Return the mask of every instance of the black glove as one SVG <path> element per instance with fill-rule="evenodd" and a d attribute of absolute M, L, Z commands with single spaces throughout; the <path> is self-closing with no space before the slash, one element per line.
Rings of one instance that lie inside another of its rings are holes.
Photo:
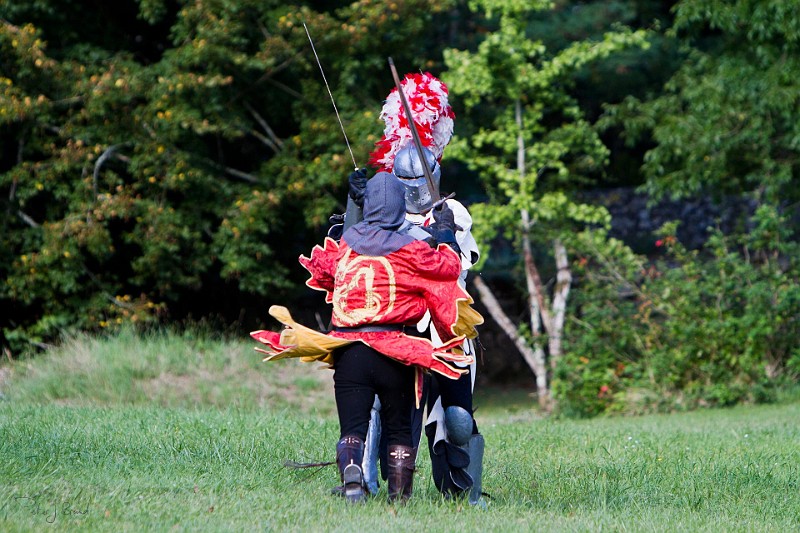
<path fill-rule="evenodd" d="M 455 233 L 456 227 L 453 210 L 444 202 L 435 208 L 433 213 L 434 223 L 439 224 L 442 228 L 446 228 Z"/>
<path fill-rule="evenodd" d="M 459 256 L 461 252 L 456 240 L 455 233 L 457 227 L 455 223 L 453 211 L 444 203 L 434 210 L 434 222 L 429 226 L 421 228 L 430 234 L 437 243 L 446 244 L 452 248 Z"/>
<path fill-rule="evenodd" d="M 357 169 L 350 174 L 348 178 L 349 186 L 349 195 L 359 207 L 363 208 L 364 198 L 367 181 L 367 170 L 363 168 L 361 169 Z"/>

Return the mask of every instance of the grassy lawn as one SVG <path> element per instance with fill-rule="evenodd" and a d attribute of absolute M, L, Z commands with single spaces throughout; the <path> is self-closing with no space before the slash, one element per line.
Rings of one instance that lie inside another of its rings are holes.
<path fill-rule="evenodd" d="M 108 340 L 76 339 L 47 356 L 0 367 L 0 531 L 275 531 L 794 531 L 800 526 L 800 404 L 747 407 L 665 416 L 568 421 L 543 418 L 522 393 L 510 400 L 493 392 L 480 397 L 481 406 L 476 415 L 487 442 L 483 490 L 490 494 L 488 510 L 481 510 L 441 499 L 432 484 L 426 451 L 421 452 L 413 499 L 405 506 L 387 505 L 384 493 L 362 506 L 348 506 L 328 492 L 339 480 L 334 466 L 297 470 L 282 465 L 288 459 L 304 462 L 332 461 L 338 428 L 333 409 L 329 371 L 291 361 L 262 364 L 249 343 L 209 342 L 185 337 L 155 336 L 143 339 L 126 334 Z"/>

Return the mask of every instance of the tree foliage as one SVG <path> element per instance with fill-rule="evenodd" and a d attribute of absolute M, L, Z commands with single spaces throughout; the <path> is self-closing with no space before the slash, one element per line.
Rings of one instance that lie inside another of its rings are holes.
<path fill-rule="evenodd" d="M 663 410 L 770 400 L 779 385 L 797 382 L 798 314 L 797 225 L 791 214 L 796 213 L 798 162 L 797 129 L 798 120 L 797 49 L 800 21 L 793 5 L 783 2 L 708 2 L 682 0 L 673 7 L 674 21 L 664 35 L 678 44 L 685 59 L 660 92 L 639 97 L 629 96 L 621 104 L 608 106 L 600 126 L 620 125 L 629 143 L 645 141 L 651 146 L 643 158 L 644 188 L 654 201 L 665 196 L 678 197 L 744 195 L 755 199 L 756 210 L 741 221 L 741 232 L 728 236 L 713 228 L 704 250 L 686 250 L 675 237 L 675 224 L 666 225 L 657 243 L 665 252 L 654 262 L 621 247 L 587 240 L 582 270 L 583 290 L 577 292 L 569 355 L 557 372 L 556 388 L 563 409 L 574 414 L 596 414 L 601 412 Z"/>
<path fill-rule="evenodd" d="M 797 200 L 798 153 L 800 134 L 798 117 L 800 89 L 800 24 L 795 3 L 776 0 L 727 2 L 723 1 L 681 0 L 674 8 L 674 23 L 667 34 L 682 45 L 686 59 L 661 92 L 649 98 L 630 97 L 620 104 L 608 108 L 604 124 L 623 123 L 625 134 L 631 142 L 646 136 L 656 144 L 646 155 L 643 167 L 648 192 L 655 196 L 684 196 L 706 192 L 714 194 L 736 194 L 742 191 L 757 192 L 767 201 Z"/>
<path fill-rule="evenodd" d="M 549 2 L 534 3 L 481 0 L 469 4 L 498 26 L 479 43 L 476 51 L 447 49 L 444 56 L 448 70 L 444 76 L 453 94 L 463 100 L 468 122 L 477 126 L 467 135 L 455 139 L 448 155 L 463 160 L 468 168 L 478 173 L 490 197 L 489 201 L 472 205 L 475 232 L 482 244 L 484 263 L 490 255 L 490 245 L 499 231 L 512 242 L 524 264 L 531 336 L 536 349 L 529 363 L 537 377 L 540 402 L 548 403 L 549 389 L 541 335 L 548 334 L 551 364 L 560 356 L 561 328 L 570 281 L 564 242 L 571 232 L 585 225 L 608 225 L 609 217 L 604 209 L 581 203 L 570 196 L 578 183 L 607 163 L 608 151 L 586 119 L 576 99 L 570 92 L 576 73 L 585 65 L 628 47 L 647 45 L 646 32 L 625 30 L 606 33 L 599 41 L 578 41 L 557 52 L 548 51 L 542 43 L 527 36 L 527 26 L 534 12 L 549 7 Z M 549 241 L 553 241 L 559 279 L 550 302 L 532 251 L 533 243 L 546 250 Z"/>
<path fill-rule="evenodd" d="M 323 12 L 275 1 L 227 0 L 176 4 L 157 0 L 124 3 L 114 9 L 132 17 L 126 18 L 73 1 L 73 10 L 45 0 L 38 2 L 6 2 L 0 9 L 0 119 L 3 149 L 0 164 L 0 189 L 3 194 L 0 273 L 5 281 L 0 294 L 5 334 L 18 349 L 20 339 L 44 340 L 66 327 L 92 329 L 132 321 L 148 321 L 168 312 L 174 318 L 215 312 L 220 292 L 234 309 L 236 298 L 286 294 L 294 281 L 287 267 L 312 239 L 304 237 L 308 227 L 317 232 L 343 200 L 349 157 L 306 35 L 304 21 L 314 38 L 360 163 L 365 161 L 371 143 L 378 139 L 377 114 L 391 81 L 377 61 L 404 44 L 397 64 L 420 64 L 430 41 L 415 38 L 426 31 L 433 17 L 450 4 L 415 1 L 389 4 L 365 0 Z"/>

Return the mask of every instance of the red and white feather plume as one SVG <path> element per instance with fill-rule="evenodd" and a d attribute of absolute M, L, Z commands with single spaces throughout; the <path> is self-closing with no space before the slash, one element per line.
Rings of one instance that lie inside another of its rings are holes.
<path fill-rule="evenodd" d="M 452 136 L 455 115 L 448 102 L 448 89 L 441 80 L 427 72 L 407 74 L 401 82 L 401 86 L 412 113 L 422 145 L 431 151 L 440 161 L 444 150 Z M 414 141 L 406 115 L 396 87 L 388 95 L 380 115 L 386 126 L 382 139 L 376 143 L 376 148 L 370 155 L 369 163 L 380 170 L 392 172 L 394 157 L 398 151 Z"/>

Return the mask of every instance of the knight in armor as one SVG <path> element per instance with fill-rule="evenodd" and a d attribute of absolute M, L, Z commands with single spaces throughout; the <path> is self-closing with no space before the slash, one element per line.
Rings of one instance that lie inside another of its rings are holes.
<path fill-rule="evenodd" d="M 445 382 L 432 374 L 427 381 L 427 415 L 425 430 L 432 466 L 432 473 L 435 485 L 445 496 L 467 494 L 470 503 L 478 505 L 482 492 L 482 469 L 484 441 L 473 415 L 473 393 L 476 365 L 475 360 L 465 367 L 470 370 L 458 379 Z M 448 226 L 434 222 L 432 207 L 433 202 L 427 189 L 418 150 L 411 145 L 400 150 L 395 157 L 393 172 L 405 187 L 406 220 L 427 231 L 439 242 L 451 243 L 460 256 L 462 268 L 458 283 L 465 289 L 468 269 L 480 259 L 477 245 L 471 234 L 472 219 L 465 207 L 455 199 L 446 200 L 446 205 L 453 216 L 454 234 L 448 234 Z M 424 157 L 438 188 L 441 175 L 440 164 L 429 150 L 423 149 Z M 417 325 L 418 332 L 429 335 L 435 345 L 442 342 L 426 316 Z M 475 343 L 470 339 L 464 342 L 463 349 L 465 353 L 475 356 Z M 416 410 L 411 421 L 421 419 L 421 413 Z"/>
<path fill-rule="evenodd" d="M 266 361 L 298 356 L 307 361 L 323 361 L 334 369 L 335 396 L 340 427 L 340 438 L 336 447 L 336 458 L 344 496 L 348 502 L 363 502 L 369 492 L 363 469 L 365 445 L 374 399 L 379 398 L 386 445 L 386 476 L 390 501 L 406 501 L 412 494 L 415 454 L 409 413 L 421 405 L 424 374 L 438 374 L 447 380 L 459 380 L 474 358 L 462 352 L 463 340 L 476 336 L 475 325 L 482 323 L 482 317 L 470 307 L 472 300 L 458 282 L 461 272 L 461 259 L 450 246 L 410 235 L 416 228 L 405 220 L 405 197 L 403 184 L 393 174 L 380 172 L 367 182 L 363 190 L 363 220 L 345 230 L 339 242 L 327 237 L 323 247 L 315 246 L 310 257 L 301 257 L 300 262 L 311 274 L 307 286 L 326 292 L 326 301 L 333 305 L 332 331 L 324 334 L 296 323 L 285 308 L 273 306 L 269 312 L 286 326 L 281 333 L 258 331 L 250 335 L 268 347 Z M 435 344 L 429 340 L 410 333 L 425 315 L 442 342 Z M 434 215 L 434 223 L 444 231 L 448 225 L 455 231 L 452 214 L 445 206 Z"/>
<path fill-rule="evenodd" d="M 384 104 L 381 114 L 386 126 L 383 137 L 371 155 L 370 162 L 382 171 L 391 172 L 403 186 L 406 221 L 428 234 L 421 237 L 448 244 L 459 254 L 462 268 L 458 282 L 465 290 L 468 269 L 480 259 L 479 250 L 471 233 L 472 219 L 467 209 L 455 199 L 446 200 L 446 213 L 434 220 L 433 199 L 427 184 L 423 164 L 428 166 L 438 191 L 441 178 L 440 160 L 453 132 L 454 114 L 447 100 L 447 88 L 440 80 L 427 73 L 406 75 L 401 85 L 412 110 L 413 120 L 424 146 L 420 160 L 420 151 L 412 142 L 412 135 L 396 89 L 392 90 Z M 475 341 L 466 338 L 461 351 L 472 356 L 472 363 L 461 366 L 466 372 L 456 380 L 442 380 L 432 374 L 425 380 L 425 395 L 427 399 L 427 414 L 425 428 L 435 485 L 446 496 L 466 495 L 470 504 L 485 506 L 482 496 L 482 472 L 484 441 L 473 415 L 473 392 L 475 381 Z M 370 490 L 377 491 L 377 457 L 381 458 L 381 475 L 386 479 L 386 442 L 380 431 L 382 414 L 380 401 L 376 399 L 371 419 L 364 469 Z M 437 346 L 442 340 L 426 314 L 416 327 L 416 334 L 428 338 Z M 355 201 L 362 196 L 366 175 L 350 175 L 350 195 Z M 422 409 L 415 409 L 411 415 L 413 439 L 417 447 L 420 440 L 423 416 Z M 441 223 L 446 217 L 449 223 Z"/>
<path fill-rule="evenodd" d="M 439 378 L 435 373 L 425 377 L 426 417 L 425 430 L 431 462 L 433 479 L 437 489 L 447 496 L 466 495 L 471 504 L 481 504 L 484 441 L 473 415 L 473 392 L 475 376 L 475 347 L 472 339 L 465 339 L 462 348 L 465 354 L 473 355 L 473 362 L 462 367 L 466 372 L 456 380 Z M 454 199 L 447 200 L 438 221 L 434 217 L 433 203 L 416 146 L 409 146 L 396 153 L 392 173 L 402 185 L 406 221 L 424 231 L 423 236 L 451 246 L 460 256 L 461 267 L 458 282 L 462 289 L 466 284 L 467 271 L 479 258 L 477 246 L 470 232 L 472 220 L 466 208 Z M 368 451 L 364 468 L 373 491 L 377 488 L 376 466 L 370 463 L 380 456 L 382 477 L 386 478 L 387 451 L 385 438 L 379 433 L 383 422 L 382 403 L 377 400 L 371 422 L 369 440 L 374 444 L 380 441 L 379 450 Z M 434 345 L 442 344 L 442 340 L 431 325 L 430 317 L 427 313 L 416 325 L 414 334 L 430 338 Z M 423 149 L 423 154 L 438 188 L 441 175 L 440 165 L 429 149 Z M 421 409 L 414 409 L 411 415 L 415 446 L 419 444 L 423 413 Z M 358 180 L 351 179 L 351 190 L 356 198 L 360 196 Z"/>
<path fill-rule="evenodd" d="M 425 427 L 435 486 L 446 496 L 467 495 L 470 504 L 485 506 L 482 496 L 482 471 L 484 442 L 473 416 L 473 392 L 476 374 L 475 341 L 466 338 L 461 351 L 473 357 L 472 363 L 460 367 L 468 371 L 456 380 L 441 380 L 433 373 L 424 380 L 424 394 L 427 399 L 427 416 Z M 393 174 L 403 186 L 406 222 L 413 224 L 408 234 L 423 241 L 447 243 L 459 254 L 462 269 L 458 282 L 465 289 L 468 270 L 480 259 L 479 250 L 471 233 L 472 219 L 467 209 L 458 200 L 448 199 L 442 212 L 435 218 L 431 208 L 434 204 L 417 148 L 412 141 L 412 136 L 397 90 L 393 88 L 385 102 L 380 115 L 386 125 L 383 136 L 370 156 L 370 163 L 381 171 Z M 412 109 L 414 123 L 424 146 L 422 154 L 438 190 L 441 179 L 440 160 L 453 132 L 454 113 L 448 102 L 446 85 L 429 73 L 407 74 L 401 84 Z M 379 489 L 379 477 L 387 478 L 387 448 L 385 435 L 381 432 L 382 404 L 377 396 L 372 409 L 362 469 L 369 492 L 376 494 Z M 365 169 L 349 174 L 349 197 L 356 204 L 361 205 L 368 179 Z M 442 342 L 427 313 L 411 333 L 430 339 L 435 345 Z M 423 408 L 415 408 L 412 413 L 412 436 L 415 455 L 421 439 L 423 420 Z M 332 217 L 329 235 L 338 240 L 343 230 L 344 216 Z M 333 492 L 342 492 L 338 486 Z"/>

